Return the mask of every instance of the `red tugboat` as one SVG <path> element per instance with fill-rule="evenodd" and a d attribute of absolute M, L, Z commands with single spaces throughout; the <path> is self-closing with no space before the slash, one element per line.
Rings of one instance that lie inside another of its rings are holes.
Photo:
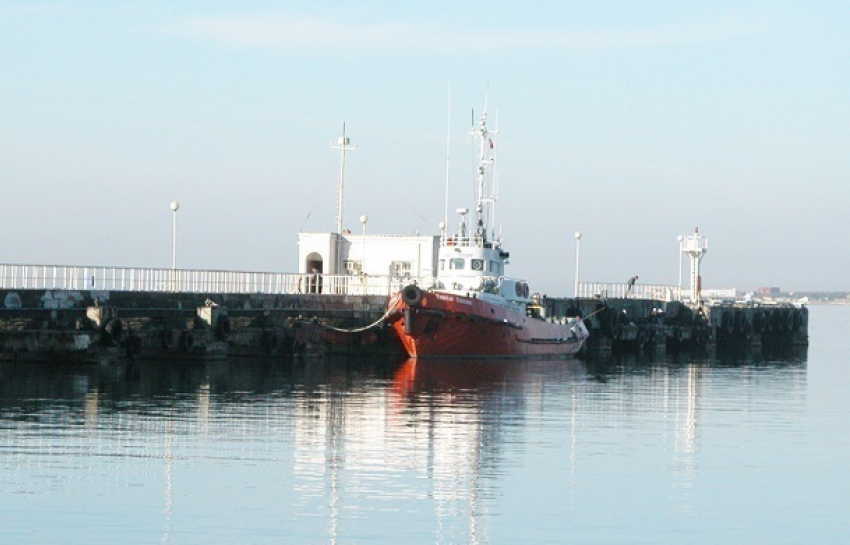
<path fill-rule="evenodd" d="M 411 358 L 470 357 L 556 357 L 573 355 L 581 349 L 589 334 L 580 317 L 546 317 L 538 295 L 531 295 L 527 281 L 504 276 L 509 253 L 503 249 L 501 240 L 488 231 L 488 224 L 493 223 L 495 198 L 490 168 L 493 163 L 493 132 L 487 131 L 485 111 L 474 134 L 479 143 L 479 164 L 477 176 L 477 200 L 475 229 L 468 230 L 466 221 L 467 209 L 458 209 L 461 218 L 458 232 L 451 237 L 443 224 L 438 258 L 438 269 L 435 285 L 426 290 L 415 284 L 407 285 L 389 300 L 387 317 Z"/>

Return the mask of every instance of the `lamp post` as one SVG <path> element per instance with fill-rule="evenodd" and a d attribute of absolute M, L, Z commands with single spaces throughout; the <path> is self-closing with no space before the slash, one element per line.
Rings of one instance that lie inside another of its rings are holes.
<path fill-rule="evenodd" d="M 336 250 L 336 274 L 343 274 L 344 270 L 341 261 L 341 248 L 342 244 L 341 237 L 343 233 L 344 192 L 345 164 L 346 150 L 356 150 L 356 145 L 350 145 L 350 138 L 346 137 L 345 126 L 343 122 L 343 127 L 342 136 L 338 138 L 338 145 L 331 144 L 331 148 L 340 150 L 340 169 L 338 199 L 337 229 Z"/>
<path fill-rule="evenodd" d="M 362 225 L 361 251 L 361 273 L 365 274 L 365 243 L 366 229 L 366 225 L 368 221 L 368 215 L 364 214 L 360 216 L 360 221 Z"/>
<path fill-rule="evenodd" d="M 677 237 L 678 243 L 678 271 L 677 300 L 681 302 L 682 276 L 682 260 L 683 246 L 684 236 L 680 235 Z"/>
<path fill-rule="evenodd" d="M 177 212 L 180 206 L 178 201 L 172 201 L 170 207 L 173 212 L 172 233 L 172 269 L 176 271 L 177 265 Z"/>
<path fill-rule="evenodd" d="M 574 235 L 576 242 L 575 265 L 575 278 L 574 293 L 574 297 L 578 298 L 579 282 L 579 270 L 580 248 L 580 241 L 582 237 L 582 231 L 575 231 Z"/>

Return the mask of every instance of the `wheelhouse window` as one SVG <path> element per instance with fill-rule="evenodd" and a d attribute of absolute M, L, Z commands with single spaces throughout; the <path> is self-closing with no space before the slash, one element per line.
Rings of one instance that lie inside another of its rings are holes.
<path fill-rule="evenodd" d="M 488 270 L 493 273 L 497 275 L 503 275 L 504 273 L 502 264 L 500 262 L 493 260 L 489 261 L 489 266 Z"/>
<path fill-rule="evenodd" d="M 452 258 L 450 261 L 450 269 L 460 270 L 465 268 L 465 259 L 463 258 Z"/>
<path fill-rule="evenodd" d="M 483 271 L 485 262 L 483 259 L 471 259 L 471 266 L 472 270 L 477 271 Z"/>

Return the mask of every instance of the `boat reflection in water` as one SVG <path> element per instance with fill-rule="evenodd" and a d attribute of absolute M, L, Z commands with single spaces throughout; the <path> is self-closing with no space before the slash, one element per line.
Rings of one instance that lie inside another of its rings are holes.
<path fill-rule="evenodd" d="M 564 360 L 492 360 L 470 359 L 448 360 L 420 360 L 412 358 L 404 362 L 396 372 L 394 378 L 394 389 L 399 396 L 408 401 L 415 401 L 418 396 L 453 395 L 467 395 L 479 400 L 485 400 L 492 395 L 503 396 L 511 394 L 521 398 L 527 389 L 542 386 L 541 382 L 544 378 L 562 383 L 563 379 L 580 380 L 586 375 L 584 362 L 576 359 Z"/>
<path fill-rule="evenodd" d="M 9 539 L 55 542 L 67 537 L 42 522 L 56 520 L 55 528 L 73 527 L 94 541 L 118 541 L 124 531 L 157 532 L 165 542 L 176 535 L 191 536 L 193 541 L 215 541 L 221 528 L 230 528 L 235 541 L 262 541 L 286 534 L 298 541 L 490 542 L 555 541 L 564 534 L 564 520 L 580 518 L 601 527 L 608 522 L 597 513 L 607 508 L 628 512 L 630 498 L 639 491 L 652 499 L 642 504 L 644 516 L 673 521 L 672 513 L 693 507 L 694 497 L 680 491 L 691 489 L 700 472 L 701 430 L 708 425 L 715 437 L 735 411 L 746 415 L 752 406 L 781 399 L 783 426 L 770 434 L 799 433 L 794 414 L 805 409 L 806 367 L 804 362 L 639 361 L 626 359 L 602 363 L 577 360 L 409 360 L 397 365 L 373 360 L 318 360 L 288 362 L 253 360 L 192 365 L 161 362 L 108 367 L 0 366 L 0 463 L 9 471 L 0 493 L 28 499 Z M 643 468 L 636 473 L 614 462 L 625 459 Z M 748 445 L 761 440 L 758 429 L 748 430 Z M 505 513 L 530 523 L 505 524 Z M 659 483 L 673 480 L 675 486 L 652 493 Z M 86 506 L 85 514 L 67 507 L 72 503 Z M 120 517 L 125 523 L 120 529 L 108 522 Z M 126 505 L 148 505 L 148 509 L 127 510 Z M 105 487 L 122 497 L 118 503 Z"/>

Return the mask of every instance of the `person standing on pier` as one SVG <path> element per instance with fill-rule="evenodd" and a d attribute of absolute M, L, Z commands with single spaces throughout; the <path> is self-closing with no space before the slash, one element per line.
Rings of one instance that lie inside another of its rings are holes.
<path fill-rule="evenodd" d="M 635 283 L 638 279 L 639 278 L 636 274 L 635 276 L 630 277 L 626 284 L 627 286 L 626 295 L 627 299 L 630 295 L 632 290 Z"/>

